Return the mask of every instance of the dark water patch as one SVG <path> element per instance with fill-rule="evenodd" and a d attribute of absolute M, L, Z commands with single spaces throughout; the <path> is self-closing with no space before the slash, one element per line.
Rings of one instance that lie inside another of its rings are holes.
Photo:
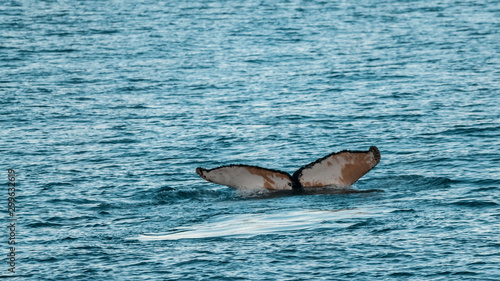
<path fill-rule="evenodd" d="M 302 193 L 297 194 L 300 195 L 365 195 L 373 193 L 382 193 L 386 191 L 379 189 L 373 189 L 363 190 L 348 188 L 339 188 L 341 189 L 333 188 L 319 188 L 316 190 L 307 190 Z M 289 195 L 296 195 L 293 193 Z"/>
<path fill-rule="evenodd" d="M 347 229 L 352 230 L 370 228 L 379 226 L 383 223 L 381 221 L 374 219 L 370 218 L 360 222 L 356 222 L 352 225 L 347 228 Z M 342 222 L 350 223 L 350 220 L 344 220 Z"/>
<path fill-rule="evenodd" d="M 473 276 L 478 275 L 478 273 L 470 271 L 457 271 L 459 272 L 454 272 L 450 274 L 453 276 Z"/>
<path fill-rule="evenodd" d="M 384 227 L 386 228 L 382 228 L 369 231 L 373 234 L 381 234 L 388 233 L 392 231 L 397 230 L 397 228 L 390 228 Z"/>
<path fill-rule="evenodd" d="M 403 176 L 392 176 L 385 178 L 375 178 L 370 180 L 370 184 L 382 188 L 387 191 L 388 190 L 401 190 L 416 191 L 438 189 L 445 189 L 450 188 L 453 182 L 451 179 L 444 177 L 429 177 L 417 175 L 405 175 Z"/>
<path fill-rule="evenodd" d="M 116 209 L 125 208 L 129 207 L 129 205 L 120 203 L 116 204 L 117 203 L 100 202 L 102 203 L 97 204 L 88 207 L 88 210 L 92 210 L 99 211 L 99 214 L 106 215 L 110 214 L 109 210 Z"/>
<path fill-rule="evenodd" d="M 122 104 L 118 104 L 120 105 L 110 106 L 109 109 L 117 110 L 123 110 L 137 108 L 146 108 L 148 107 L 143 107 L 140 105 L 136 105 Z"/>
<path fill-rule="evenodd" d="M 119 31 L 121 30 L 111 29 L 90 29 L 87 31 L 91 34 L 104 35 L 113 35 L 121 32 Z"/>
<path fill-rule="evenodd" d="M 475 184 L 480 185 L 499 185 L 500 183 L 500 179 L 482 178 L 477 178 L 475 179 L 471 179 L 463 180 L 463 182 Z M 494 187 L 497 188 L 499 187 Z"/>
<path fill-rule="evenodd" d="M 477 136 L 481 134 L 481 133 L 485 133 L 486 135 L 497 136 L 498 136 L 497 132 L 500 132 L 500 126 L 481 126 L 481 124 L 475 127 L 457 126 L 456 128 L 450 129 L 437 133 L 435 134 L 444 135 L 448 135 L 469 136 Z"/>
<path fill-rule="evenodd" d="M 52 190 L 56 188 L 59 188 L 64 187 L 62 188 L 73 186 L 73 183 L 69 182 L 49 182 L 51 183 L 47 183 L 40 186 L 41 190 L 44 191 Z"/>
<path fill-rule="evenodd" d="M 487 245 L 485 246 L 487 247 L 500 248 L 500 243 L 491 243 Z"/>
<path fill-rule="evenodd" d="M 97 99 L 93 97 L 85 97 L 80 96 L 76 97 L 73 97 L 71 98 L 77 101 L 96 101 Z"/>
<path fill-rule="evenodd" d="M 72 53 L 80 51 L 77 49 L 67 48 L 63 48 L 61 49 L 49 49 L 37 50 L 37 53 L 52 53 L 59 54 Z"/>
<path fill-rule="evenodd" d="M 60 204 L 60 203 L 65 204 L 84 205 L 101 203 L 99 202 L 101 201 L 84 198 L 56 198 L 48 200 L 49 203 Z"/>
<path fill-rule="evenodd" d="M 500 187 L 496 186 L 491 186 L 489 187 L 479 188 L 473 189 L 468 192 L 468 194 L 477 193 L 488 193 L 493 192 L 500 189 Z"/>
<path fill-rule="evenodd" d="M 405 259 L 409 259 L 413 258 L 413 255 L 408 254 L 399 252 L 393 253 L 387 253 L 383 252 L 385 253 L 376 253 L 368 256 L 368 258 L 383 259 L 398 259 L 400 258 Z"/>
<path fill-rule="evenodd" d="M 52 108 L 55 106 L 49 105 L 27 105 L 24 107 L 29 108 Z"/>
<path fill-rule="evenodd" d="M 59 31 L 49 31 L 45 33 L 46 36 L 50 36 L 65 37 L 69 37 L 75 35 L 73 32 Z"/>
<path fill-rule="evenodd" d="M 94 221 L 99 218 L 96 216 L 74 216 L 76 217 L 68 218 L 66 219 L 69 221 L 83 221 L 81 220 L 92 222 L 90 221 Z"/>
<path fill-rule="evenodd" d="M 102 140 L 97 143 L 102 144 L 131 144 L 140 142 L 136 139 L 124 138 L 115 138 L 117 139 L 103 140 Z"/>
<path fill-rule="evenodd" d="M 415 274 L 408 272 L 395 272 L 388 275 L 391 277 L 402 278 L 404 278 L 414 276 Z"/>
<path fill-rule="evenodd" d="M 448 203 L 448 205 L 460 206 L 461 207 L 480 208 L 485 208 L 498 206 L 499 204 L 495 202 L 486 200 L 478 200 L 470 199 L 468 200 L 461 200 Z"/>
<path fill-rule="evenodd" d="M 188 201 L 221 201 L 228 200 L 234 198 L 235 193 L 228 189 L 211 190 L 205 189 L 180 189 L 168 187 L 163 187 L 158 190 L 154 191 L 152 201 L 153 199 L 153 204 L 164 205 L 162 204 L 182 203 Z"/>
<path fill-rule="evenodd" d="M 395 210 L 390 213 L 412 213 L 417 212 L 413 209 L 398 209 L 400 210 Z"/>
<path fill-rule="evenodd" d="M 67 236 L 69 237 L 65 237 L 61 239 L 61 241 L 66 242 L 70 242 L 70 243 L 76 240 L 77 240 L 79 239 L 75 237 L 71 237 Z"/>
<path fill-rule="evenodd" d="M 66 224 L 60 223 L 52 223 L 44 221 L 45 222 L 40 222 L 30 223 L 26 224 L 27 227 L 32 228 L 42 228 L 51 227 L 49 228 L 56 227 L 61 227 L 65 225 Z"/>

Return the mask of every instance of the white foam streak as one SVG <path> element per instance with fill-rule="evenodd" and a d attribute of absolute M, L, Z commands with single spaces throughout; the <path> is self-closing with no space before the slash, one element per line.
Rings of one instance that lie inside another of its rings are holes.
<path fill-rule="evenodd" d="M 160 235 L 152 234 L 142 235 L 137 239 L 146 241 L 151 240 L 169 240 L 210 238 L 221 237 L 231 237 L 246 238 L 258 235 L 273 234 L 288 234 L 295 231 L 302 231 L 327 228 L 342 228 L 350 226 L 352 224 L 338 221 L 347 218 L 364 216 L 370 217 L 391 211 L 388 210 L 344 209 L 346 210 L 295 210 L 283 213 L 265 214 L 244 214 L 219 216 L 208 222 L 190 227 L 175 230 L 171 233 Z"/>

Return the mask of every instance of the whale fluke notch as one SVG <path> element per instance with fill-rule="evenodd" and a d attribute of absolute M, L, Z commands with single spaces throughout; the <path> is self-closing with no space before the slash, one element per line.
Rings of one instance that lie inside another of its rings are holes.
<path fill-rule="evenodd" d="M 196 171 L 200 177 L 210 182 L 227 186 L 239 189 L 252 189 L 263 188 L 271 190 L 291 190 L 300 191 L 304 188 L 329 187 L 327 186 L 347 187 L 353 184 L 360 178 L 376 166 L 380 161 L 380 153 L 377 147 L 373 146 L 367 151 L 352 151 L 346 150 L 330 154 L 311 163 L 299 169 L 291 176 L 287 173 L 282 171 L 247 165 L 231 165 L 223 166 L 212 169 L 197 168 Z"/>

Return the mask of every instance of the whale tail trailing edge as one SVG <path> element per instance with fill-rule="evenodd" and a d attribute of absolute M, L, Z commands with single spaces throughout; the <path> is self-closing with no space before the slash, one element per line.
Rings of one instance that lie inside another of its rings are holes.
<path fill-rule="evenodd" d="M 380 152 L 374 145 L 367 151 L 350 151 L 346 150 L 336 153 L 332 153 L 309 164 L 299 169 L 291 176 L 286 172 L 254 166 L 244 165 L 229 165 L 207 170 L 203 168 L 197 168 L 196 171 L 200 177 L 210 182 L 227 186 L 239 189 L 244 189 L 263 188 L 271 190 L 300 190 L 303 188 L 310 188 L 330 186 L 339 186 L 346 187 L 352 185 L 360 178 L 376 166 L 380 161 Z"/>

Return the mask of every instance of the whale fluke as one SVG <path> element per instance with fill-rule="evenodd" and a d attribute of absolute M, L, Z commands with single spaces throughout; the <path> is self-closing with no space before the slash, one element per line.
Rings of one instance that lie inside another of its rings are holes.
<path fill-rule="evenodd" d="M 377 165 L 380 161 L 380 153 L 376 146 L 371 146 L 368 151 L 350 151 L 346 150 L 336 153 L 332 153 L 309 164 L 299 169 L 291 176 L 287 173 L 282 171 L 247 165 L 233 165 L 223 166 L 212 169 L 206 169 L 198 167 L 196 171 L 202 178 L 210 182 L 227 186 L 234 188 L 241 189 L 263 188 L 271 190 L 299 190 L 321 187 L 331 186 L 346 187 L 351 185 Z"/>

